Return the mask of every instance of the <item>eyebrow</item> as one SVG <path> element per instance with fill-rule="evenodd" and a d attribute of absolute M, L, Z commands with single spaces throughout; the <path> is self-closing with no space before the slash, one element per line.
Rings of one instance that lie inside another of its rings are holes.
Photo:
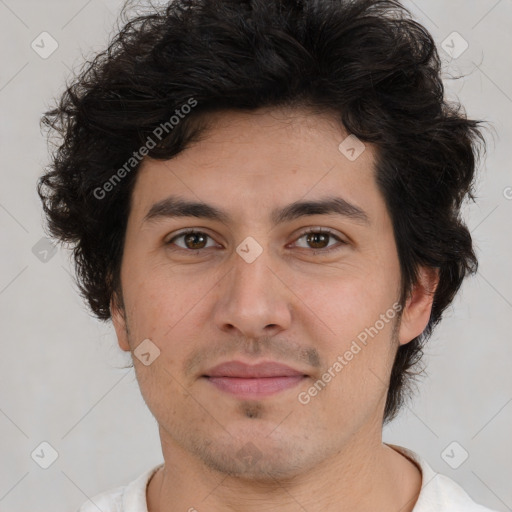
<path fill-rule="evenodd" d="M 317 215 L 337 215 L 345 217 L 362 224 L 370 225 L 370 221 L 366 212 L 359 207 L 340 197 L 330 196 L 319 200 L 297 201 L 283 207 L 274 209 L 270 215 L 270 219 L 274 226 L 285 222 L 289 222 L 302 217 Z M 212 205 L 206 203 L 186 200 L 178 196 L 170 196 L 152 205 L 143 219 L 142 224 L 156 222 L 166 218 L 193 217 L 212 220 L 228 225 L 232 220 L 228 213 Z"/>

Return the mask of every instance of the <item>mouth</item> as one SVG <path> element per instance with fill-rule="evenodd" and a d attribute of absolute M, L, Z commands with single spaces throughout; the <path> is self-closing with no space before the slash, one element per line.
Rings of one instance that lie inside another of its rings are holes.
<path fill-rule="evenodd" d="M 277 362 L 265 362 L 254 365 L 250 365 L 237 361 L 231 361 L 216 366 L 208 371 L 202 377 L 219 390 L 242 399 L 257 399 L 276 394 L 296 386 L 309 376 L 300 371 Z"/>

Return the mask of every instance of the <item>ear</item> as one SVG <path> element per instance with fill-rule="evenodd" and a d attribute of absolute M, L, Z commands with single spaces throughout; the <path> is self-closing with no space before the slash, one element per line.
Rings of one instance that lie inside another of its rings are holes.
<path fill-rule="evenodd" d="M 399 331 L 399 341 L 400 345 L 406 344 L 423 332 L 427 325 L 430 318 L 434 295 L 439 282 L 439 272 L 437 268 L 425 267 L 420 267 L 418 271 L 418 281 L 414 286 L 405 304 L 401 320 Z"/>
<path fill-rule="evenodd" d="M 118 343 L 120 347 L 123 351 L 130 351 L 130 348 L 128 340 L 128 333 L 125 314 L 125 310 L 124 305 L 118 305 L 114 297 L 115 293 L 112 296 L 110 303 L 110 309 L 112 321 L 118 339 Z"/>

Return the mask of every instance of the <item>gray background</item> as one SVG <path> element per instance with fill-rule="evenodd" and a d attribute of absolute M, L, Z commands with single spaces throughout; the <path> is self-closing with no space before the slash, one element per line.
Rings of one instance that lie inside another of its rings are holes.
<path fill-rule="evenodd" d="M 47 161 L 47 146 L 38 126 L 41 114 L 62 91 L 71 69 L 79 67 L 82 58 L 102 48 L 112 31 L 121 4 L 119 0 L 24 1 L 0 0 L 1 66 L 0 70 L 1 146 L 0 224 L 2 232 L 0 283 L 1 346 L 0 369 L 0 511 L 72 511 L 94 494 L 127 483 L 162 459 L 157 426 L 142 399 L 132 370 L 121 369 L 130 356 L 119 350 L 112 327 L 90 317 L 71 280 L 70 253 L 63 249 L 45 254 L 41 207 L 35 189 L 36 181 Z M 512 289 L 510 220 L 512 216 L 512 144 L 512 77 L 511 66 L 512 30 L 512 0 L 419 0 L 404 2 L 435 37 L 445 64 L 447 95 L 462 101 L 469 116 L 490 121 L 494 131 L 487 134 L 489 146 L 478 187 L 478 202 L 464 211 L 475 241 L 481 265 L 478 275 L 467 281 L 427 348 L 428 375 L 421 381 L 416 399 L 384 433 L 384 441 L 406 446 L 422 454 L 435 469 L 458 481 L 476 501 L 500 511 L 512 510 L 512 428 L 512 345 L 510 341 Z M 462 41 L 449 36 L 456 30 L 470 46 L 457 58 L 442 49 L 443 40 L 458 50 Z M 38 465 L 50 461 L 50 450 L 39 444 L 49 442 L 59 456 L 46 470 Z M 58 48 L 45 59 L 39 54 L 52 48 L 49 36 L 38 36 L 45 30 L 57 41 Z M 455 470 L 451 466 L 461 462 L 465 450 L 470 456 Z M 462 73 L 468 76 L 459 80 L 449 79 Z M 30 45 L 39 43 L 38 54 Z"/>

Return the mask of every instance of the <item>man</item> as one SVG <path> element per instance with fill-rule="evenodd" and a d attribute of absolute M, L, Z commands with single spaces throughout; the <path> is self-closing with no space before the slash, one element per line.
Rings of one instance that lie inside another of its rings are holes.
<path fill-rule="evenodd" d="M 476 121 L 468 120 L 457 108 L 444 103 L 439 60 L 432 38 L 397 1 L 179 0 L 127 22 L 106 51 L 97 56 L 44 120 L 65 138 L 38 187 L 53 235 L 74 245 L 81 292 L 98 318 L 112 320 L 121 350 L 132 351 L 135 371 L 144 399 L 159 425 L 164 463 L 143 473 L 136 481 L 93 498 L 80 509 L 124 512 L 227 511 L 427 512 L 484 511 L 454 481 L 435 473 L 422 457 L 407 449 L 382 442 L 382 426 L 395 417 L 404 401 L 424 344 L 465 278 L 477 265 L 469 232 L 458 216 L 462 200 L 471 194 L 479 142 L 484 142 Z"/>

